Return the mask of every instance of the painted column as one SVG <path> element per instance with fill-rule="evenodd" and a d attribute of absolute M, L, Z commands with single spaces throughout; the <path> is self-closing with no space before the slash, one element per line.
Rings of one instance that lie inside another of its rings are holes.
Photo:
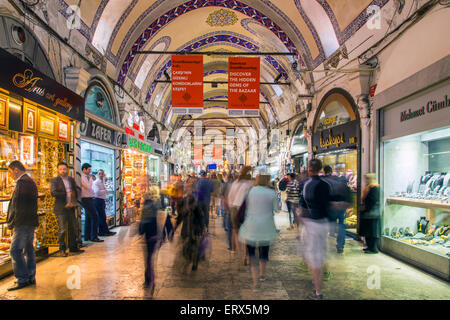
<path fill-rule="evenodd" d="M 371 162 L 371 155 L 370 140 L 371 126 L 370 109 L 368 97 L 367 95 L 360 95 L 358 98 L 358 106 L 361 122 L 361 175 L 363 176 L 371 170 L 370 164 Z"/>

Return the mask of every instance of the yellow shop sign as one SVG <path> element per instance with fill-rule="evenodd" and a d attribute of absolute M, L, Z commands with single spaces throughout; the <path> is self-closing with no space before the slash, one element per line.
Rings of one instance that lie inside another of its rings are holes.
<path fill-rule="evenodd" d="M 330 128 L 329 131 L 329 136 L 326 138 L 323 137 L 323 132 L 320 133 L 320 147 L 323 148 L 328 149 L 328 147 L 333 146 L 339 147 L 339 145 L 344 143 L 345 139 L 344 136 L 344 132 L 343 132 L 339 135 L 335 136 L 334 137 Z"/>

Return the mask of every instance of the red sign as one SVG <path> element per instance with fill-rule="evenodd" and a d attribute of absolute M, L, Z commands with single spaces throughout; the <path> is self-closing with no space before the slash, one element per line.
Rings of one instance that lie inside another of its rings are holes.
<path fill-rule="evenodd" d="M 201 161 L 203 160 L 203 146 L 201 145 L 195 145 L 193 146 L 194 150 L 194 160 Z"/>
<path fill-rule="evenodd" d="M 213 159 L 216 160 L 222 160 L 223 156 L 223 147 L 220 145 L 214 145 L 213 148 Z"/>
<path fill-rule="evenodd" d="M 370 97 L 373 97 L 375 95 L 375 91 L 377 86 L 376 84 L 372 86 L 371 85 L 369 92 Z"/>
<path fill-rule="evenodd" d="M 173 55 L 171 62 L 171 71 L 172 93 L 172 108 L 203 108 L 203 56 L 191 55 Z"/>
<path fill-rule="evenodd" d="M 236 57 L 230 57 L 228 61 L 228 109 L 253 110 L 259 110 L 260 83 L 260 58 Z"/>

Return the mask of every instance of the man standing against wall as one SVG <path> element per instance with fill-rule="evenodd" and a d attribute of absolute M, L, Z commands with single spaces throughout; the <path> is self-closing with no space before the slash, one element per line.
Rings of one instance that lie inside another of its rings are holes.
<path fill-rule="evenodd" d="M 95 208 L 94 200 L 95 194 L 93 190 L 93 184 L 95 177 L 91 175 L 91 165 L 85 162 L 82 166 L 81 185 L 82 183 L 82 205 L 85 211 L 85 228 L 84 241 L 101 242 L 105 241 L 98 238 L 98 216 L 97 212 Z"/>
<path fill-rule="evenodd" d="M 100 169 L 98 172 L 97 177 L 93 184 L 93 188 L 95 195 L 94 202 L 98 215 L 98 226 L 99 232 L 98 230 L 100 236 L 111 236 L 116 234 L 115 232 L 111 232 L 107 226 L 106 215 L 106 198 L 107 190 L 104 182 L 105 176 L 104 170 Z"/>
<path fill-rule="evenodd" d="M 75 216 L 75 210 L 77 198 L 77 192 L 75 180 L 72 177 L 68 176 L 68 168 L 65 162 L 60 162 L 57 167 L 58 173 L 58 177 L 51 179 L 51 195 L 55 197 L 54 208 L 54 213 L 58 220 L 59 229 L 58 238 L 60 250 L 55 256 L 63 257 L 67 257 L 66 249 L 66 237 L 69 250 L 73 254 L 85 252 L 79 249 L 76 242 L 76 226 L 77 224 Z"/>

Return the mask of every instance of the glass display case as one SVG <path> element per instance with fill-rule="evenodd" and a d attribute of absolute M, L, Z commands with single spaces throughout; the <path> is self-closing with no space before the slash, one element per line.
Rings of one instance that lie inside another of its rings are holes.
<path fill-rule="evenodd" d="M 381 154 L 381 178 L 384 208 L 382 233 L 384 237 L 402 242 L 432 253 L 450 258 L 450 126 L 386 141 L 382 143 Z"/>
<path fill-rule="evenodd" d="M 105 176 L 105 186 L 107 190 L 106 199 L 106 212 L 107 220 L 111 220 L 115 221 L 116 220 L 110 217 L 116 217 L 116 200 L 115 169 L 115 149 L 104 147 L 96 144 L 84 141 L 81 141 L 81 163 L 88 163 L 92 165 L 91 173 L 96 175 L 100 169 L 104 170 Z"/>

